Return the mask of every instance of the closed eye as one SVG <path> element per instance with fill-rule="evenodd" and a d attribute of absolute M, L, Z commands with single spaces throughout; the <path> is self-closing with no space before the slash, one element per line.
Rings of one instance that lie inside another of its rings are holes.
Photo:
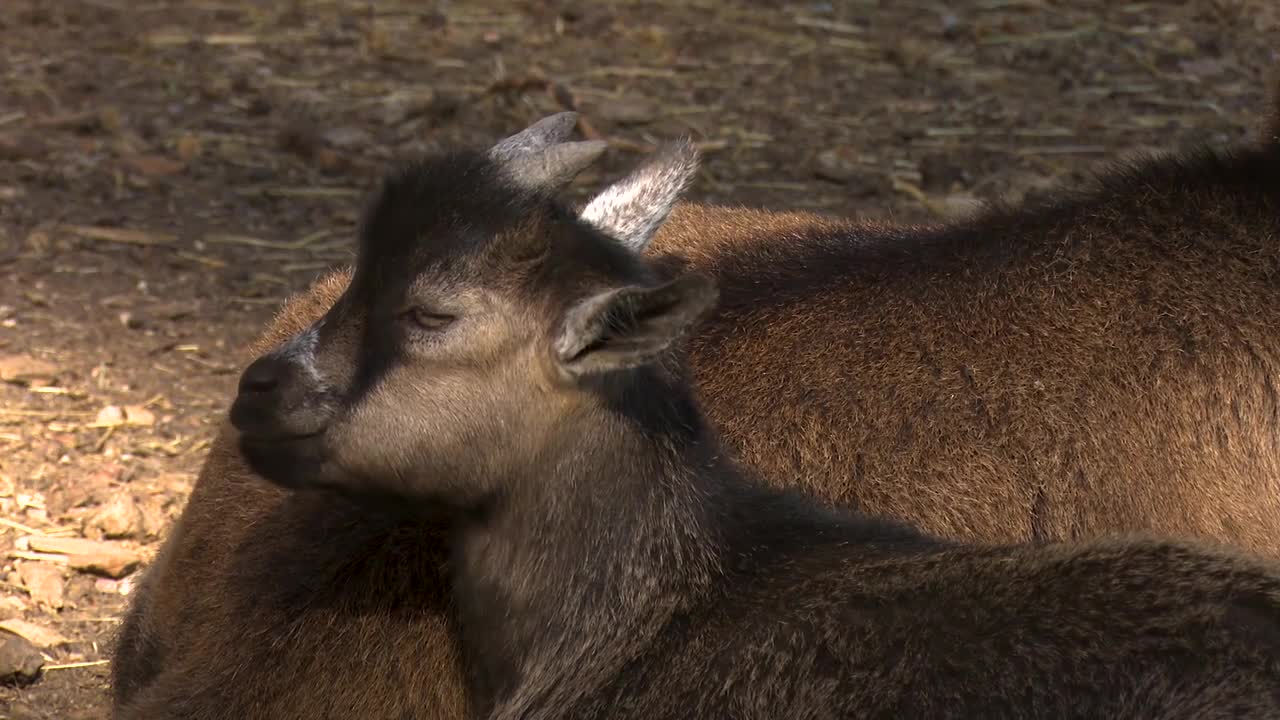
<path fill-rule="evenodd" d="M 405 317 L 420 329 L 435 332 L 441 331 L 450 325 L 457 318 L 448 314 L 439 312 L 426 307 L 415 307 L 405 311 Z"/>

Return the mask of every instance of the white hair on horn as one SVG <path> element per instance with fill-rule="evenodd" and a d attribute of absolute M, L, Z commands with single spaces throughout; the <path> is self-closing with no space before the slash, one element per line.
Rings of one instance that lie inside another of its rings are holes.
<path fill-rule="evenodd" d="M 635 252 L 642 252 L 665 221 L 674 205 L 689 185 L 699 166 L 699 152 L 688 137 L 662 145 L 646 163 L 596 196 L 582 211 L 581 219 L 613 237 Z"/>

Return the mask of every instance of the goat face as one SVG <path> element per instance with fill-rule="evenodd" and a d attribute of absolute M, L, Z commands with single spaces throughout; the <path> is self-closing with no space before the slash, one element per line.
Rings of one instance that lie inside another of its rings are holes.
<path fill-rule="evenodd" d="M 599 144 L 560 142 L 572 127 L 567 114 L 546 119 L 483 154 L 456 154 L 418 163 L 388 177 L 365 217 L 356 269 L 348 289 L 317 323 L 251 364 L 243 374 L 231 414 L 245 456 L 259 475 L 288 488 L 331 488 L 364 498 L 427 501 L 471 508 L 499 490 L 495 479 L 515 476 L 617 372 L 651 362 L 713 304 L 715 293 L 710 281 L 693 275 L 660 285 L 636 251 L 655 233 L 697 165 L 692 147 L 676 143 L 633 174 L 606 190 L 579 216 L 556 204 L 552 194 L 604 149 Z"/>

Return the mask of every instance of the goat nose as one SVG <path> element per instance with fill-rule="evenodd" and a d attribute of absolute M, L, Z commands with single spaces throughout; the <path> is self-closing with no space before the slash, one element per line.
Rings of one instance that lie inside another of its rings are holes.
<path fill-rule="evenodd" d="M 277 389 L 280 384 L 281 370 L 281 363 L 271 356 L 264 356 L 251 363 L 241 376 L 238 389 L 240 393 L 269 393 Z"/>

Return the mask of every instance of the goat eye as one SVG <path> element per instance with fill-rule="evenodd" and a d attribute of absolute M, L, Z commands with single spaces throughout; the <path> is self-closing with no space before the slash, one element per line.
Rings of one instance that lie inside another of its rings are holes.
<path fill-rule="evenodd" d="M 420 328 L 429 331 L 441 331 L 455 320 L 453 316 L 433 311 L 427 308 L 417 307 L 409 310 L 406 314 L 407 318 Z"/>

